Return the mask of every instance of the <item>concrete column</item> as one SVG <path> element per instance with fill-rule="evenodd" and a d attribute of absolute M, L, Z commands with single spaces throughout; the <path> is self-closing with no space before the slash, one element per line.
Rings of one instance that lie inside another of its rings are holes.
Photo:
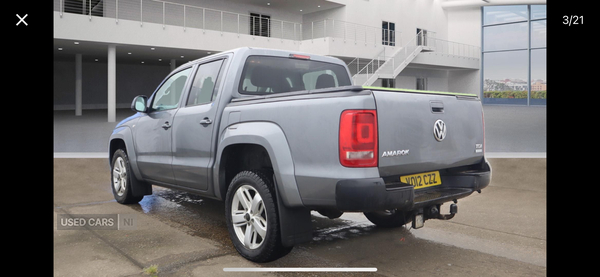
<path fill-rule="evenodd" d="M 81 116 L 82 114 L 82 54 L 76 54 L 75 63 L 76 70 L 75 79 L 75 89 L 76 87 L 75 96 L 75 115 L 77 116 Z"/>
<path fill-rule="evenodd" d="M 108 82 L 107 81 L 108 115 L 108 122 L 116 122 L 116 45 L 108 45 L 108 74 L 107 78 Z"/>
<path fill-rule="evenodd" d="M 176 68 L 176 59 L 171 59 L 170 64 L 170 68 L 171 72 L 175 70 Z"/>

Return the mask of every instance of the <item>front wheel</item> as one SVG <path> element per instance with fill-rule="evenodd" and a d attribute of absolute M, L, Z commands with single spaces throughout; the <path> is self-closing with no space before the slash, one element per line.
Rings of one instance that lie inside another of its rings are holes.
<path fill-rule="evenodd" d="M 114 153 L 111 165 L 112 170 L 111 171 L 112 189 L 114 197 L 118 203 L 125 204 L 130 204 L 139 202 L 144 196 L 134 196 L 131 188 L 132 184 L 132 174 L 127 153 L 121 149 L 119 149 Z"/>
<path fill-rule="evenodd" d="M 226 197 L 226 218 L 229 233 L 234 246 L 239 253 L 247 259 L 256 262 L 268 262 L 279 258 L 285 255 L 291 251 L 291 247 L 283 247 L 281 243 L 279 220 L 276 205 L 275 192 L 272 183 L 267 175 L 259 171 L 244 171 L 237 174 L 232 181 L 229 187 Z"/>

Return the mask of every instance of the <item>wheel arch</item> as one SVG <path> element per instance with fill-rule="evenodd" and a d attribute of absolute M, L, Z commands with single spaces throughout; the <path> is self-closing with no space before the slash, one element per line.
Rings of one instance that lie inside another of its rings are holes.
<path fill-rule="evenodd" d="M 122 149 L 123 150 L 127 153 L 127 148 L 125 142 L 122 138 L 115 138 L 111 140 L 109 144 L 109 162 L 112 161 L 114 154 L 118 149 Z"/>
<path fill-rule="evenodd" d="M 303 207 L 295 178 L 292 154 L 283 130 L 277 124 L 270 122 L 245 122 L 229 126 L 224 131 L 219 143 L 213 177 L 214 190 L 217 198 L 224 199 L 230 181 L 240 170 L 272 168 L 274 176 L 274 184 L 279 191 L 279 197 L 284 205 L 290 207 Z"/>
<path fill-rule="evenodd" d="M 109 139 L 108 152 L 108 157 L 109 166 L 111 165 L 114 153 L 119 149 L 123 149 L 128 156 L 129 161 L 136 178 L 139 180 L 142 180 L 142 176 L 137 165 L 137 154 L 136 156 L 133 140 L 133 136 L 132 132 L 130 128 L 126 126 L 123 126 L 114 130 Z"/>

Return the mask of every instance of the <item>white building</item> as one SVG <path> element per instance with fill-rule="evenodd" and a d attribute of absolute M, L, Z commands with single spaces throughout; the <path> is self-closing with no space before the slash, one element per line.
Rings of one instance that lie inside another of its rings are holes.
<path fill-rule="evenodd" d="M 245 46 L 271 48 L 334 56 L 347 62 L 356 85 L 394 86 L 400 88 L 451 91 L 481 94 L 482 82 L 481 66 L 482 60 L 482 5 L 506 5 L 545 4 L 545 1 L 503 0 L 309 0 L 296 1 L 284 0 L 171 0 L 167 2 L 154 0 L 54 0 L 54 110 L 74 110 L 78 116 L 86 109 L 108 109 L 108 121 L 115 121 L 115 109 L 129 107 L 134 96 L 142 94 L 150 95 L 170 70 L 186 62 L 217 52 Z"/>

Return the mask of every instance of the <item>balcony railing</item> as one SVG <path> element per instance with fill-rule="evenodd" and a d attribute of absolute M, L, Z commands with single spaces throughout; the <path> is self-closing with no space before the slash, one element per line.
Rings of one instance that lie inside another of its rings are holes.
<path fill-rule="evenodd" d="M 329 38 L 355 44 L 375 47 L 390 46 L 395 48 L 384 47 L 376 57 L 371 59 L 357 59 L 349 65 L 353 74 L 363 71 L 369 65 L 369 73 L 373 72 L 393 55 L 389 52 L 399 51 L 404 45 L 400 33 L 391 30 L 338 20 L 328 19 L 318 20 L 305 24 L 280 20 L 200 7 L 191 5 L 154 0 L 54 0 L 54 10 L 59 12 L 61 18 L 67 14 L 80 14 L 88 16 L 90 21 L 95 17 L 113 18 L 116 25 L 121 20 L 139 21 L 141 27 L 145 23 L 162 24 L 163 28 L 170 26 L 178 26 L 184 29 L 191 28 L 216 31 L 246 35 L 295 41 L 323 39 Z M 413 42 L 409 45 L 422 43 L 435 53 L 479 59 L 480 53 L 480 47 L 435 38 L 433 31 L 425 36 L 421 35 L 422 41 Z"/>
<path fill-rule="evenodd" d="M 90 20 L 95 16 L 115 19 L 116 25 L 121 20 L 139 21 L 141 27 L 145 23 L 151 23 L 162 24 L 164 29 L 167 26 L 178 26 L 184 29 L 191 28 L 250 35 L 299 41 L 302 40 L 302 24 L 298 23 L 224 11 L 171 2 L 150 0 L 54 0 L 54 9 L 59 12 L 61 17 L 69 13 L 88 15 Z"/>
<path fill-rule="evenodd" d="M 391 46 L 402 45 L 400 33 L 393 30 L 386 29 L 333 19 L 324 19 L 311 22 L 311 26 L 305 26 L 304 35 L 303 39 L 316 39 L 329 37 L 335 39 L 341 39 L 345 42 L 353 42 L 356 44 L 360 43 L 366 45 L 380 46 L 382 45 Z"/>
<path fill-rule="evenodd" d="M 266 37 L 292 40 L 297 41 L 329 37 L 359 44 L 378 46 L 384 45 L 393 46 L 401 44 L 399 32 L 360 24 L 330 19 L 319 20 L 306 24 L 236 13 L 171 2 L 152 0 L 54 0 L 54 10 L 59 12 L 61 17 L 69 13 L 88 15 L 90 21 L 95 17 L 114 18 L 117 25 L 120 20 L 138 21 L 142 27 L 144 23 L 162 24 L 164 29 L 168 26 L 178 26 L 184 29 L 191 28 Z"/>

